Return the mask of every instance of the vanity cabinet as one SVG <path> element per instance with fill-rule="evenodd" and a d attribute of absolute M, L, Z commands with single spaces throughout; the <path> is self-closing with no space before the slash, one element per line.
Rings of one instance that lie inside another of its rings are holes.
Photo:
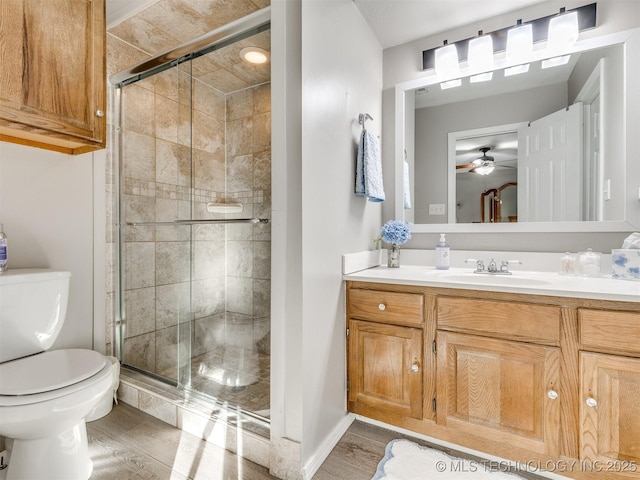
<path fill-rule="evenodd" d="M 0 77 L 0 140 L 72 154 L 77 154 L 104 148 L 106 136 L 106 59 L 105 0 L 3 0 L 0 4 L 0 53 L 3 73 Z"/>
<path fill-rule="evenodd" d="M 559 336 L 560 309 L 556 307 L 508 302 L 493 302 L 464 298 L 438 297 L 437 364 L 437 422 L 466 435 L 489 438 L 494 442 L 518 446 L 536 453 L 557 456 L 559 452 L 560 423 L 559 380 L 560 348 L 558 348 Z"/>
<path fill-rule="evenodd" d="M 587 480 L 624 480 L 640 477 L 640 303 L 426 286 L 346 281 L 347 315 L 348 409 L 352 412 L 450 443 L 573 478 Z"/>
<path fill-rule="evenodd" d="M 630 478 L 640 478 L 640 313 L 585 309 L 580 309 L 579 314 L 581 347 L 580 360 L 581 369 L 580 440 L 580 459 L 590 465 L 595 465 L 607 472 Z"/>
<path fill-rule="evenodd" d="M 415 293 L 349 288 L 347 292 L 348 300 L 348 344 L 348 403 L 350 411 L 370 416 L 375 411 L 382 420 L 405 417 L 419 419 L 423 417 L 424 370 L 423 344 L 425 308 L 424 294 Z"/>

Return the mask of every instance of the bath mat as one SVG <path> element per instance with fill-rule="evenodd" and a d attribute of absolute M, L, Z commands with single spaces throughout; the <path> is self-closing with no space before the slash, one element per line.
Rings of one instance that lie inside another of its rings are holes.
<path fill-rule="evenodd" d="M 385 455 L 378 465 L 377 471 L 372 480 L 515 480 L 522 479 L 522 477 L 504 471 L 506 465 L 501 462 L 467 460 L 450 456 L 440 451 L 428 447 L 424 447 L 405 439 L 397 439 L 390 442 L 386 448 Z"/>

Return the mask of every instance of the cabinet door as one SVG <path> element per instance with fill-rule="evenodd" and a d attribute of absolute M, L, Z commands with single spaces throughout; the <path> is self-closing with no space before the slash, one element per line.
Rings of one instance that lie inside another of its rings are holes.
<path fill-rule="evenodd" d="M 473 436 L 528 449 L 537 453 L 554 455 L 558 454 L 560 404 L 557 399 L 559 370 L 559 348 L 438 331 L 437 336 L 437 422 Z"/>
<path fill-rule="evenodd" d="M 383 412 L 422 419 L 422 394 L 423 388 L 422 375 L 422 330 L 418 329 L 356 320 L 350 320 L 349 355 L 349 376 L 350 386 L 348 394 L 350 411 L 357 410 L 357 406 L 367 407 Z"/>
<path fill-rule="evenodd" d="M 76 154 L 105 146 L 105 94 L 106 90 L 104 0 L 1 0 L 0 5 L 0 52 L 3 73 L 0 77 L 0 139 Z"/>
<path fill-rule="evenodd" d="M 581 356 L 581 374 L 582 378 L 580 415 L 581 419 L 581 459 L 591 462 L 597 462 L 605 468 L 612 468 L 611 472 L 626 473 L 633 478 L 638 478 L 640 466 L 640 359 L 583 352 Z"/>

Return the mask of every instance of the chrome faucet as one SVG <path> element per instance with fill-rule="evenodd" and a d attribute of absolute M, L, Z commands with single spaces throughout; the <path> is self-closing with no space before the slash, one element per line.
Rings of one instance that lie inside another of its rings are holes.
<path fill-rule="evenodd" d="M 508 260 L 510 261 L 503 260 L 499 268 L 493 257 L 485 269 L 484 261 L 480 259 L 467 259 L 464 263 L 476 263 L 476 269 L 472 272 L 478 274 L 503 275 L 510 275 L 513 273 L 509 269 L 509 265 L 522 264 L 522 262 L 518 260 Z"/>
<path fill-rule="evenodd" d="M 498 273 L 498 269 L 495 260 L 492 258 L 487 268 L 488 273 L 492 273 L 493 274 Z"/>

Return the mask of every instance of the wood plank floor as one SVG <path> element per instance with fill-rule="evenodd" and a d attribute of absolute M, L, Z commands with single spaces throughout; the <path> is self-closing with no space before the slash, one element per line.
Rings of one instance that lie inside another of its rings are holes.
<path fill-rule="evenodd" d="M 94 463 L 93 480 L 252 480 L 275 479 L 265 468 L 171 426 L 122 402 L 109 415 L 87 425 L 90 453 Z M 350 427 L 316 474 L 312 480 L 371 480 L 384 453 L 387 443 L 396 438 L 408 438 L 424 446 L 429 443 L 356 420 Z M 542 479 L 536 475 L 524 474 L 527 479 Z M 455 456 L 459 452 L 443 450 Z"/>

